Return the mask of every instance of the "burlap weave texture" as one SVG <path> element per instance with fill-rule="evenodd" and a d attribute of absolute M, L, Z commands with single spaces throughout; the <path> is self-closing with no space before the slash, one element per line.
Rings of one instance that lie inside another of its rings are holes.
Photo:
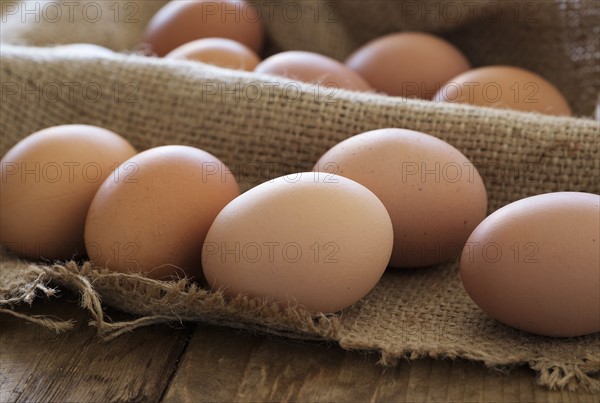
<path fill-rule="evenodd" d="M 21 2 L 2 1 L 2 38 L 0 67 L 3 94 L 0 107 L 1 155 L 23 137 L 39 129 L 57 124 L 84 123 L 105 127 L 125 136 L 139 150 L 166 144 L 182 144 L 200 147 L 218 156 L 236 172 L 244 190 L 278 175 L 310 169 L 322 153 L 339 141 L 366 130 L 385 127 L 399 127 L 427 132 L 456 146 L 475 164 L 484 178 L 490 201 L 490 212 L 514 200 L 536 194 L 564 190 L 600 193 L 600 152 L 598 123 L 585 117 L 593 114 L 600 86 L 598 6 L 595 2 L 536 2 L 530 10 L 511 2 L 480 2 L 480 7 L 458 19 L 444 16 L 439 2 L 344 1 L 334 2 L 286 2 L 300 5 L 305 17 L 295 21 L 276 13 L 267 22 L 269 52 L 285 49 L 309 49 L 342 58 L 366 40 L 392 30 L 415 29 L 437 32 L 457 44 L 476 65 L 498 63 L 520 65 L 542 74 L 564 91 L 579 118 L 563 118 L 349 92 L 317 93 L 309 85 L 291 93 L 271 78 L 187 62 L 162 60 L 121 53 L 91 57 L 35 47 L 63 43 L 88 41 L 120 50 L 134 50 L 146 21 L 165 2 L 118 2 L 124 13 L 128 3 L 138 5 L 132 22 L 121 16 L 116 23 L 109 2 L 97 2 L 104 14 L 95 24 L 75 14 L 74 20 L 23 19 Z M 44 285 L 50 282 L 82 291 L 82 303 L 93 313 L 101 334 L 107 338 L 138 325 L 173 320 L 203 321 L 302 338 L 323 338 L 339 342 L 343 347 L 378 351 L 387 365 L 404 356 L 463 357 L 482 361 L 491 366 L 526 363 L 539 372 L 542 385 L 600 390 L 597 374 L 600 369 L 600 335 L 562 340 L 533 336 L 506 327 L 487 317 L 471 302 L 462 288 L 455 264 L 409 272 L 388 272 L 369 296 L 340 314 L 313 318 L 301 310 L 281 311 L 267 302 L 240 297 L 234 302 L 182 282 L 163 283 L 128 275 L 103 273 L 86 265 L 32 265 L 4 255 L 0 277 L 0 305 L 5 308 L 51 291 Z M 100 301 L 140 316 L 135 323 L 113 324 L 104 321 Z M 411 7 L 427 3 L 445 18 L 425 18 Z M 500 18 L 486 14 L 490 3 L 502 11 Z M 91 95 L 81 90 L 67 91 L 71 87 L 101 89 Z M 472 2 L 452 2 L 466 13 Z M 322 7 L 319 19 L 314 17 L 315 3 Z M 43 90 L 61 88 L 60 97 Z M 69 324 L 41 322 L 62 329 Z"/>

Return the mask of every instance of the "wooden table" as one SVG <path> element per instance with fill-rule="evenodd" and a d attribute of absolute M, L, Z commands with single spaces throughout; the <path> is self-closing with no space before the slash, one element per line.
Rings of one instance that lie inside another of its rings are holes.
<path fill-rule="evenodd" d="M 478 363 L 461 360 L 430 360 L 403 361 L 396 367 L 388 368 L 377 365 L 377 355 L 345 350 L 331 343 L 301 342 L 199 324 L 185 324 L 175 328 L 163 324 L 136 330 L 108 343 L 100 343 L 95 336 L 95 329 L 86 325 L 90 317 L 77 306 L 77 296 L 67 294 L 58 300 L 35 302 L 32 308 L 19 308 L 20 312 L 76 318 L 79 323 L 75 331 L 60 335 L 8 315 L 1 315 L 0 356 L 0 402 L 43 401 L 67 402 L 140 401 L 187 402 L 215 401 L 219 402 L 276 401 L 343 402 L 379 401 L 428 402 L 462 401 L 472 402 L 600 402 L 600 397 L 585 393 L 553 392 L 536 385 L 534 373 L 525 367 L 514 368 L 508 375 L 491 370 Z M 108 315 L 114 319 L 127 318 L 124 314 L 108 309 Z"/>

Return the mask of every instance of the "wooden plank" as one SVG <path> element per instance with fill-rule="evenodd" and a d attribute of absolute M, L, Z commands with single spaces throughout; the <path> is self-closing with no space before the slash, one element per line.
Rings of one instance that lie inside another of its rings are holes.
<path fill-rule="evenodd" d="M 94 329 L 87 326 L 88 314 L 76 308 L 76 296 L 69 296 L 70 302 L 35 303 L 31 312 L 37 314 L 52 314 L 61 317 L 75 317 L 81 324 L 75 332 L 57 336 L 39 327 L 5 315 L 0 317 L 0 401 L 160 401 L 162 396 L 166 402 L 199 402 L 300 401 L 323 402 L 367 401 L 430 402 L 458 401 L 467 402 L 600 402 L 599 396 L 584 393 L 552 392 L 536 385 L 533 372 L 524 367 L 514 368 L 508 376 L 488 369 L 477 363 L 461 360 L 401 360 L 395 368 L 376 365 L 377 355 L 360 352 L 348 352 L 330 343 L 302 342 L 204 325 L 188 325 L 182 329 L 173 329 L 167 326 L 155 326 L 138 330 L 106 344 L 100 344 L 94 337 Z M 124 316 L 111 310 L 109 315 L 116 320 Z"/>
<path fill-rule="evenodd" d="M 165 325 L 143 328 L 108 343 L 100 343 L 95 336 L 95 330 L 87 325 L 89 318 L 88 314 L 76 306 L 77 297 L 71 295 L 58 301 L 34 303 L 32 309 L 20 309 L 20 312 L 57 316 L 67 318 L 74 317 L 80 323 L 75 331 L 60 335 L 8 315 L 1 315 L 0 354 L 0 402 L 40 401 L 71 402 L 100 401 L 158 401 L 165 390 L 193 330 L 194 325 L 188 325 L 183 329 L 174 329 Z M 115 311 L 108 311 L 114 320 L 125 316 Z"/>
<path fill-rule="evenodd" d="M 376 365 L 377 355 L 345 351 L 338 347 L 328 343 L 302 342 L 251 334 L 244 332 L 198 325 L 180 365 L 165 395 L 164 401 L 173 403 L 210 401 L 221 402 L 273 401 L 350 402 L 364 401 L 435 402 L 457 401 L 466 402 L 517 402 L 546 401 L 559 402 L 600 401 L 597 395 L 548 390 L 535 384 L 535 374 L 526 367 L 515 367 L 508 375 L 486 368 L 481 364 L 464 360 L 441 360 L 423 359 L 410 362 L 403 359 L 397 367 L 389 368 Z"/>

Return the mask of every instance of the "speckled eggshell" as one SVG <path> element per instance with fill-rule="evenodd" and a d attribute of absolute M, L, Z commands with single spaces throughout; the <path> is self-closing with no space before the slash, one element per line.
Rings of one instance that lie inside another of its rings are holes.
<path fill-rule="evenodd" d="M 389 34 L 371 41 L 361 47 L 348 57 L 346 65 L 359 74 L 377 91 L 393 96 L 400 96 L 412 98 L 431 99 L 440 87 L 453 77 L 469 69 L 470 65 L 463 53 L 448 41 L 430 34 L 419 32 L 401 32 Z"/>
<path fill-rule="evenodd" d="M 391 217 L 394 229 L 394 249 L 389 266 L 407 268 L 427 266 L 451 260 L 457 257 L 471 232 L 485 217 L 487 208 L 487 196 L 483 182 L 476 168 L 463 154 L 446 142 L 426 134 L 409 130 L 390 128 L 371 131 L 354 136 L 334 146 L 321 157 L 313 170 L 334 173 L 357 181 L 375 193 L 386 207 Z"/>
<path fill-rule="evenodd" d="M 244 45 L 238 42 L 223 38 L 206 38 L 190 42 L 177 48 L 165 56 L 165 58 L 181 60 L 193 60 L 225 68 L 235 69 L 239 70 L 252 71 L 260 61 L 259 57 L 250 49 Z"/>
<path fill-rule="evenodd" d="M 136 154 L 136 150 L 122 137 L 109 130 L 89 125 L 62 125 L 41 130 L 23 139 L 4 156 L 1 162 L 0 207 L 0 239 L 3 245 L 21 257 L 37 260 L 66 260 L 85 257 L 85 251 L 83 239 L 86 216 L 94 195 L 106 178 L 111 176 L 118 165 Z"/>
<path fill-rule="evenodd" d="M 539 75 L 521 68 L 509 66 L 487 66 L 468 71 L 453 78 L 441 88 L 433 100 L 437 102 L 464 103 L 474 105 L 509 109 L 555 115 L 570 116 L 572 112 L 565 98 L 554 85 Z"/>
<path fill-rule="evenodd" d="M 471 234 L 461 256 L 461 276 L 464 287 L 475 303 L 490 316 L 508 325 L 530 332 L 546 336 L 571 337 L 600 332 L 600 195 L 576 192 L 557 192 L 528 197 L 505 206 L 490 215 Z"/>
<path fill-rule="evenodd" d="M 223 163 L 214 156 L 200 149 L 184 146 L 162 146 L 145 151 L 121 164 L 117 172 L 103 183 L 91 204 L 85 227 L 85 242 L 89 257 L 95 265 L 120 272 L 131 273 L 141 273 L 151 278 L 164 279 L 187 276 L 201 279 L 201 247 L 207 232 L 214 219 L 223 207 L 241 193 L 234 176 Z"/>
<path fill-rule="evenodd" d="M 338 88 L 359 91 L 371 91 L 372 87 L 359 75 L 336 60 L 316 53 L 301 51 L 288 51 L 276 54 L 264 60 L 255 68 L 255 72 L 262 74 L 266 74 L 284 77 L 306 83 L 325 87 Z"/>

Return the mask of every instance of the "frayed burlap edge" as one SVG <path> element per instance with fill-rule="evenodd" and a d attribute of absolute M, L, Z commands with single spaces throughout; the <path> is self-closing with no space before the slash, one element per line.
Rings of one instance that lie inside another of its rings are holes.
<path fill-rule="evenodd" d="M 88 261 L 80 265 L 74 262 L 60 264 L 42 265 L 3 259 L 0 267 L 5 271 L 10 264 L 14 275 L 8 276 L 8 288 L 4 283 L 0 289 L 0 313 L 5 313 L 31 322 L 59 333 L 73 329 L 76 322 L 53 317 L 22 314 L 12 310 L 18 304 L 31 304 L 37 298 L 58 296 L 61 288 L 80 293 L 80 306 L 91 314 L 89 325 L 96 327 L 99 341 L 105 342 L 144 326 L 163 323 L 198 322 L 305 340 L 336 341 L 343 349 L 373 351 L 375 347 L 346 341 L 340 335 L 343 313 L 336 315 L 313 315 L 300 307 L 288 307 L 284 309 L 268 300 L 239 296 L 232 300 L 226 300 L 221 292 L 202 289 L 185 279 L 170 281 L 159 281 L 132 274 L 115 273 L 94 268 Z M 394 351 L 378 349 L 380 358 L 378 363 L 385 366 L 395 366 L 400 359 L 414 360 L 419 358 L 450 359 L 462 358 L 482 362 L 489 368 L 505 373 L 517 365 L 527 365 L 537 373 L 537 383 L 552 390 L 600 392 L 600 379 L 594 376 L 600 373 L 600 360 L 593 358 L 582 358 L 578 362 L 558 363 L 543 359 L 527 360 L 518 356 L 507 356 L 504 362 L 499 363 L 497 358 L 465 351 L 444 349 L 437 350 L 427 347 L 408 344 Z M 139 317 L 132 320 L 113 322 L 105 316 L 102 303 L 118 309 L 120 298 L 135 298 L 144 303 L 128 304 L 139 307 L 137 312 L 128 312 Z M 193 309 L 187 309 L 194 300 Z"/>
<path fill-rule="evenodd" d="M 159 281 L 133 274 L 116 273 L 95 268 L 88 262 L 79 265 L 75 262 L 59 263 L 48 265 L 19 262 L 16 272 L 0 290 L 0 311 L 29 321 L 53 330 L 58 333 L 71 330 L 76 323 L 46 316 L 26 315 L 11 310 L 18 304 L 31 304 L 36 298 L 57 296 L 58 289 L 63 288 L 80 294 L 80 306 L 91 314 L 92 318 L 89 324 L 96 327 L 99 338 L 104 341 L 109 341 L 127 332 L 152 324 L 189 321 L 220 325 L 276 335 L 308 340 L 333 340 L 340 324 L 339 317 L 334 315 L 314 315 L 300 307 L 283 308 L 268 300 L 241 295 L 228 301 L 220 291 L 208 291 L 185 279 L 173 281 Z M 113 322 L 104 316 L 102 302 L 118 309 L 121 298 L 136 299 L 136 312 L 127 312 L 139 316 L 136 320 Z M 7 270 L 5 264 L 15 265 L 15 260 L 2 263 L 2 270 Z"/>
<path fill-rule="evenodd" d="M 526 365 L 536 372 L 536 382 L 553 390 L 600 392 L 600 361 L 594 358 L 582 359 L 575 363 L 559 363 L 543 359 L 535 360 L 524 360 L 514 356 L 507 357 L 505 362 L 499 363 L 497 357 L 491 357 L 485 353 L 477 354 L 461 350 L 449 351 L 447 347 L 438 351 L 414 345 L 408 345 L 401 349 L 393 351 L 378 350 L 380 357 L 378 364 L 385 366 L 396 366 L 402 358 L 410 361 L 423 358 L 444 359 L 466 359 L 481 362 L 488 368 L 503 373 L 508 374 L 512 368 L 522 365 Z M 346 343 L 340 339 L 339 344 L 343 349 L 373 351 L 373 346 L 359 346 L 354 343 Z"/>

